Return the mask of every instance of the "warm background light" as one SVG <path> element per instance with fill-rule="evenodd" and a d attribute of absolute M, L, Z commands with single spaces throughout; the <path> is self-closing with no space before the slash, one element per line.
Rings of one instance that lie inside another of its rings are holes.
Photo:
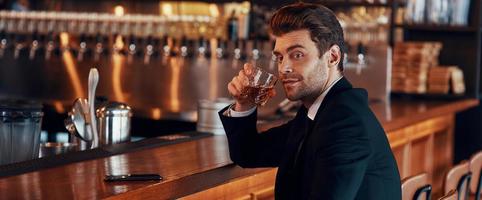
<path fill-rule="evenodd" d="M 117 16 L 123 16 L 125 14 L 125 10 L 123 6 L 119 5 L 118 5 L 114 7 L 114 14 Z"/>
<path fill-rule="evenodd" d="M 61 46 L 65 48 L 66 47 L 68 46 L 69 42 L 69 37 L 68 33 L 64 32 L 63 32 L 61 33 L 60 34 L 60 40 Z"/>

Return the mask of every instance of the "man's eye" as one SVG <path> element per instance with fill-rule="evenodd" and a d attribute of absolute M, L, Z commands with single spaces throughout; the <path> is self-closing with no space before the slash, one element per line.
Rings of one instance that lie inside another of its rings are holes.
<path fill-rule="evenodd" d="M 301 53 L 295 53 L 292 55 L 294 59 L 301 59 L 304 55 Z"/>

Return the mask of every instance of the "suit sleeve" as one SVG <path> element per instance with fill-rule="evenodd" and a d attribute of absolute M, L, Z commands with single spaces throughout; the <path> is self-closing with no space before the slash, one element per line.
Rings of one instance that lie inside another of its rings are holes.
<path fill-rule="evenodd" d="M 258 133 L 256 125 L 257 117 L 257 111 L 245 117 L 229 117 L 222 115 L 227 108 L 219 111 L 219 115 L 223 124 L 228 140 L 230 156 L 232 161 L 242 167 L 278 167 L 282 157 L 284 148 L 287 140 L 290 127 L 293 122 L 289 122 L 283 125 L 268 130 L 264 132 Z"/>
<path fill-rule="evenodd" d="M 346 108 L 337 109 L 336 112 L 330 112 L 333 113 L 326 123 L 328 126 L 320 131 L 325 135 L 320 143 L 316 152 L 314 167 L 314 175 L 312 180 L 310 194 L 310 199 L 324 199 L 351 200 L 355 198 L 365 175 L 369 158 L 371 154 L 371 148 L 366 129 L 365 129 L 362 116 L 358 116 Z"/>

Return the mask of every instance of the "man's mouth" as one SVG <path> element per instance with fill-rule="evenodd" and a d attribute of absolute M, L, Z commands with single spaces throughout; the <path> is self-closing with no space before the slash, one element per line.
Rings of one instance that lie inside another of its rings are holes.
<path fill-rule="evenodd" d="M 288 79 L 283 79 L 282 82 L 284 86 L 289 86 L 287 87 L 292 86 L 294 85 L 300 81 L 300 79 L 294 78 L 286 78 Z"/>

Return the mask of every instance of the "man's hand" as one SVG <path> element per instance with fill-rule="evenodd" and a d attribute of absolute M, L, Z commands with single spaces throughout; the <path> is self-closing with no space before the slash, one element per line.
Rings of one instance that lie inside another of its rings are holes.
<path fill-rule="evenodd" d="M 256 105 L 251 101 L 246 93 L 246 88 L 249 84 L 249 81 L 248 76 L 251 74 L 252 70 L 252 66 L 247 63 L 243 65 L 243 70 L 240 70 L 237 76 L 234 77 L 228 85 L 228 90 L 231 95 L 232 95 L 236 102 L 234 108 L 235 111 L 245 111 L 250 109 Z"/>
<path fill-rule="evenodd" d="M 237 76 L 234 77 L 228 85 L 228 90 L 231 95 L 232 95 L 236 102 L 234 108 L 235 111 L 246 111 L 252 108 L 256 105 L 253 100 L 248 96 L 246 92 L 246 88 L 249 84 L 249 81 L 248 76 L 252 73 L 253 69 L 252 65 L 248 63 L 247 63 L 243 65 L 243 70 L 240 70 Z M 274 90 L 270 90 L 273 91 L 266 95 L 268 95 L 271 97 L 275 96 L 275 94 Z"/>

